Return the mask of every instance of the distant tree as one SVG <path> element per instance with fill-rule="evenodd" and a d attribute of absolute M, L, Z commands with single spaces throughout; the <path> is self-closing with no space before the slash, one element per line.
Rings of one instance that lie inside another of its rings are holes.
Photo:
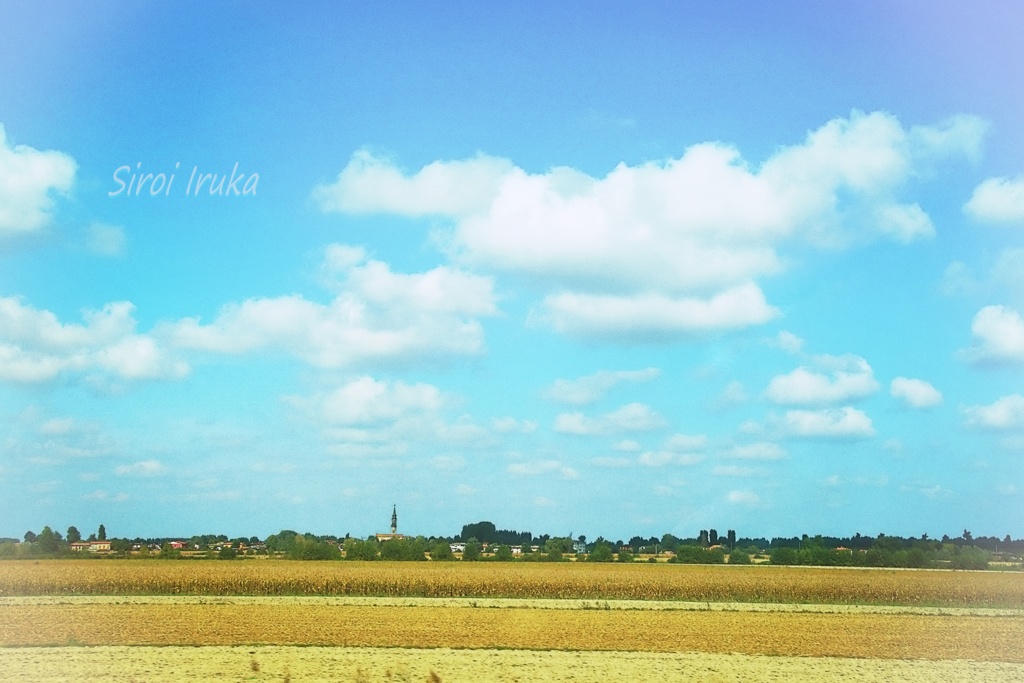
<path fill-rule="evenodd" d="M 118 553 L 129 553 L 132 548 L 132 542 L 127 539 L 111 539 L 111 551 Z"/>
<path fill-rule="evenodd" d="M 102 541 L 107 540 L 105 526 L 102 524 L 100 524 L 98 529 L 97 536 L 97 540 Z"/>
<path fill-rule="evenodd" d="M 81 535 L 78 529 L 74 526 L 70 526 L 67 530 L 66 534 L 66 538 L 69 543 L 76 543 L 81 541 Z"/>
<path fill-rule="evenodd" d="M 703 547 L 706 547 L 710 545 L 709 540 L 709 532 L 706 530 L 700 530 L 698 538 L 698 544 Z"/>
<path fill-rule="evenodd" d="M 617 554 L 616 558 L 618 562 L 627 563 L 631 563 L 635 561 L 635 556 L 631 552 L 624 550 L 620 550 Z"/>
<path fill-rule="evenodd" d="M 378 559 L 378 544 L 376 540 L 362 540 L 354 538 L 347 538 L 344 543 L 345 555 L 345 559 L 352 560 L 374 560 Z"/>
<path fill-rule="evenodd" d="M 973 539 L 972 534 L 969 530 L 965 529 L 963 530 L 962 536 L 963 540 L 968 543 L 972 542 Z"/>
<path fill-rule="evenodd" d="M 480 543 L 490 544 L 498 541 L 496 528 L 493 523 L 486 521 L 482 521 L 474 524 L 464 525 L 460 536 L 462 541 L 466 542 L 473 537 Z"/>
<path fill-rule="evenodd" d="M 743 564 L 748 565 L 753 563 L 749 554 L 740 549 L 735 549 L 730 552 L 728 562 L 730 564 Z"/>
<path fill-rule="evenodd" d="M 430 553 L 431 560 L 438 561 L 450 561 L 455 559 L 454 555 L 448 542 L 444 540 L 438 540 L 431 546 Z"/>
<path fill-rule="evenodd" d="M 513 554 L 511 548 L 506 544 L 501 544 L 495 551 L 494 559 L 497 561 L 505 562 L 513 560 Z"/>
<path fill-rule="evenodd" d="M 593 562 L 610 562 L 615 558 L 611 546 L 606 543 L 596 543 L 593 549 L 589 554 L 588 561 Z"/>
<path fill-rule="evenodd" d="M 719 545 L 719 538 L 717 530 L 710 528 L 708 536 L 708 545 Z"/>
<path fill-rule="evenodd" d="M 462 557 L 462 561 L 478 561 L 481 557 L 481 553 L 480 546 L 475 537 L 470 537 L 466 544 Z"/>
<path fill-rule="evenodd" d="M 217 558 L 223 560 L 231 560 L 237 558 L 238 553 L 236 549 L 232 547 L 228 546 L 223 546 L 218 552 Z"/>
<path fill-rule="evenodd" d="M 39 535 L 36 540 L 38 552 L 45 554 L 57 554 L 61 549 L 61 537 L 53 531 L 49 526 L 45 526 Z"/>
<path fill-rule="evenodd" d="M 734 549 L 736 544 L 736 531 L 731 529 L 727 531 L 727 540 L 730 550 Z"/>
<path fill-rule="evenodd" d="M 163 543 L 159 554 L 159 558 L 164 559 L 181 559 L 182 555 L 180 550 L 174 547 L 169 543 Z M 112 548 L 113 550 L 113 543 Z"/>
<path fill-rule="evenodd" d="M 24 534 L 24 541 L 27 543 L 35 543 L 37 540 L 37 534 L 36 534 L 30 530 Z"/>

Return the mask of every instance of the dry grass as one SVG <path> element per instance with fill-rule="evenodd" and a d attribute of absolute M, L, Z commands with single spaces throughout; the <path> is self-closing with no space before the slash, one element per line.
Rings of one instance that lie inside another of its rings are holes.
<path fill-rule="evenodd" d="M 242 644 L 485 649 L 498 648 L 537 650 L 741 653 L 767 655 L 904 659 L 965 659 L 1024 663 L 1024 616 L 927 616 L 907 614 L 827 614 L 776 612 L 659 611 L 503 609 L 455 609 L 448 607 L 427 607 L 319 605 L 283 598 L 254 604 L 113 604 L 10 604 L 0 607 L 0 646 L 106 645 L 235 645 Z"/>
<path fill-rule="evenodd" d="M 576 564 L 286 562 L 122 561 L 68 561 L 0 561 L 0 596 L 39 595 L 192 595 L 454 597 L 604 600 L 652 600 L 722 602 L 853 604 L 1024 608 L 1024 573 L 830 569 L 800 567 Z"/>

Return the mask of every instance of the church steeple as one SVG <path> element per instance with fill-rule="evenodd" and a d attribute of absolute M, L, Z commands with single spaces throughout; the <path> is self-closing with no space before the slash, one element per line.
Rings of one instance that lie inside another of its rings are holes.
<path fill-rule="evenodd" d="M 395 506 L 393 506 L 393 512 L 391 518 L 391 534 L 397 534 L 397 511 Z"/>

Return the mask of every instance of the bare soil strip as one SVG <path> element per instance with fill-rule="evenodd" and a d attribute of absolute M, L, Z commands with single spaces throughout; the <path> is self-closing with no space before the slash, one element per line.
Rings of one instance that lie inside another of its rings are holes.
<path fill-rule="evenodd" d="M 949 683 L 1024 680 L 1024 665 L 1018 663 L 955 661 L 886 660 L 675 653 L 517 651 L 505 650 L 328 648 L 275 646 L 235 647 L 114 647 L 0 648 L 0 668 L 6 680 L 28 683 L 62 683 L 71 680 L 87 683 L 176 683 L 180 681 L 289 681 L 293 683 L 340 681 L 366 683 L 434 680 L 431 674 L 443 682 L 506 683 L 547 682 L 602 683 L 609 680 L 649 680 L 673 682 L 804 683 L 835 680 L 846 683 L 921 682 L 943 681 Z"/>
<path fill-rule="evenodd" d="M 929 616 L 898 614 L 829 614 L 761 612 L 493 609 L 455 609 L 427 606 L 400 606 L 312 605 L 283 601 L 271 604 L 105 604 L 4 605 L 0 611 L 0 646 L 109 645 L 310 645 L 350 647 L 487 649 L 502 648 L 532 650 L 739 653 L 755 655 L 903 659 L 957 659 L 1024 663 L 1024 617 L 965 616 Z"/>
<path fill-rule="evenodd" d="M 219 604 L 252 605 L 298 604 L 314 606 L 440 607 L 504 609 L 698 611 L 741 612 L 776 612 L 838 614 L 898 614 L 944 616 L 1007 616 L 1024 618 L 1024 609 L 1012 609 L 874 605 L 707 602 L 632 600 L 521 599 L 515 598 L 458 598 L 295 596 L 180 596 L 58 596 L 0 597 L 0 609 L 7 605 L 86 605 L 90 604 L 177 605 L 208 605 Z"/>

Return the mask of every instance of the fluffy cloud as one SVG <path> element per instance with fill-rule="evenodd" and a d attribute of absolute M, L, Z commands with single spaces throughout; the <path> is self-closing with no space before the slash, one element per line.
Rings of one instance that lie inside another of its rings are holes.
<path fill-rule="evenodd" d="M 681 453 L 670 451 L 647 451 L 638 456 L 637 461 L 639 464 L 650 467 L 661 467 L 669 465 L 693 465 L 703 461 L 704 456 L 700 454 L 693 454 Z"/>
<path fill-rule="evenodd" d="M 314 302 L 297 295 L 253 299 L 225 306 L 211 323 L 204 325 L 197 319 L 185 319 L 161 330 L 178 347 L 237 354 L 270 348 L 292 354 L 317 367 L 336 368 L 372 361 L 398 360 L 444 354 L 475 354 L 483 349 L 483 329 L 476 317 L 496 314 L 492 280 L 443 266 L 418 274 L 393 273 L 386 263 L 368 259 L 363 249 L 333 244 L 325 254 L 325 274 L 342 278 L 333 284 L 341 291 L 328 305 Z"/>
<path fill-rule="evenodd" d="M 1024 175 L 1013 179 L 1004 177 L 988 179 L 976 187 L 970 199 L 964 206 L 965 212 L 976 220 L 990 223 L 1017 224 L 1024 224 Z"/>
<path fill-rule="evenodd" d="M 735 447 L 725 453 L 727 457 L 752 460 L 778 460 L 783 459 L 787 456 L 785 450 L 777 444 L 769 442 L 759 442 Z"/>
<path fill-rule="evenodd" d="M 441 408 L 443 400 L 440 390 L 434 386 L 420 383 L 410 384 L 400 381 L 389 383 L 362 376 L 342 386 L 322 398 L 320 404 L 324 418 L 330 423 L 357 426 L 377 425 L 386 422 L 393 422 L 409 415 L 434 412 Z"/>
<path fill-rule="evenodd" d="M 760 504 L 760 497 L 755 493 L 750 491 L 734 490 L 728 493 L 726 497 L 727 501 L 734 504 L 753 506 Z"/>
<path fill-rule="evenodd" d="M 976 345 L 961 352 L 961 356 L 970 362 L 982 364 L 1024 363 L 1024 320 L 1018 312 L 1000 305 L 991 305 L 981 309 L 973 319 L 971 328 L 976 340 Z"/>
<path fill-rule="evenodd" d="M 555 430 L 562 433 L 581 435 L 596 435 L 611 434 L 627 431 L 645 431 L 660 428 L 666 425 L 665 419 L 647 405 L 640 403 L 632 403 L 597 418 L 590 418 L 579 412 L 565 413 L 556 416 Z"/>
<path fill-rule="evenodd" d="M 520 476 L 542 476 L 557 475 L 564 479 L 575 479 L 579 478 L 579 473 L 573 469 L 556 460 L 544 460 L 510 464 L 507 469 L 510 474 Z"/>
<path fill-rule="evenodd" d="M 906 128 L 888 114 L 855 112 L 810 132 L 802 143 L 781 150 L 755 169 L 734 148 L 717 142 L 694 145 L 678 158 L 632 166 L 621 164 L 601 179 L 564 166 L 533 175 L 505 160 L 483 157 L 459 161 L 435 162 L 410 175 L 364 151 L 356 154 L 334 184 L 316 190 L 323 210 L 356 213 L 375 211 L 411 216 L 444 216 L 454 224 L 444 247 L 459 262 L 521 274 L 552 286 L 538 319 L 562 332 L 586 336 L 676 336 L 761 324 L 778 314 L 764 299 L 756 279 L 780 272 L 785 263 L 776 250 L 787 241 L 833 246 L 882 237 L 905 242 L 933 235 L 931 222 L 920 206 L 899 202 L 900 186 L 943 156 L 976 154 L 985 129 L 979 120 L 961 116 L 935 126 Z"/>
<path fill-rule="evenodd" d="M 58 151 L 41 151 L 25 145 L 9 146 L 4 127 L 0 123 L 0 236 L 31 232 L 46 226 L 50 221 L 53 202 L 52 193 L 65 194 L 72 188 L 77 167 L 72 158 Z"/>
<path fill-rule="evenodd" d="M 158 476 L 167 473 L 167 467 L 157 460 L 145 460 L 129 464 L 116 467 L 114 473 L 120 476 L 147 477 Z"/>
<path fill-rule="evenodd" d="M 106 377 L 124 380 L 136 380 L 184 377 L 189 371 L 188 364 L 171 356 L 152 335 L 136 334 L 136 322 L 132 314 L 135 307 L 129 302 L 111 302 L 98 311 L 85 311 L 84 324 L 63 323 L 50 311 L 35 309 L 16 297 L 0 297 L 0 380 L 27 383 L 47 381 L 63 374 L 79 374 L 95 380 Z"/>
<path fill-rule="evenodd" d="M 814 371 L 806 367 L 800 367 L 787 374 L 777 376 L 771 380 L 765 392 L 767 398 L 776 403 L 786 405 L 829 405 L 848 401 L 866 396 L 877 390 L 879 386 L 873 375 L 870 365 L 862 358 L 851 355 L 844 356 L 821 356 L 815 359 L 815 365 L 830 374 Z"/>
<path fill-rule="evenodd" d="M 556 380 L 546 393 L 549 398 L 561 402 L 579 405 L 591 403 L 600 399 L 610 390 L 618 384 L 626 382 L 644 382 L 656 379 L 661 373 L 657 368 L 647 368 L 642 370 L 630 371 L 612 371 L 602 370 L 590 375 L 571 380 L 561 379 Z"/>
<path fill-rule="evenodd" d="M 943 399 L 942 394 L 929 383 L 922 380 L 898 377 L 890 383 L 890 392 L 893 397 L 899 399 L 906 405 L 913 408 L 930 408 L 941 404 Z"/>
<path fill-rule="evenodd" d="M 789 436 L 809 438 L 850 439 L 867 438 L 876 434 L 871 419 L 863 412 L 850 406 L 837 409 L 811 410 L 788 410 L 783 419 L 783 428 Z"/>
<path fill-rule="evenodd" d="M 655 294 L 624 296 L 563 292 L 545 297 L 534 320 L 548 324 L 558 332 L 573 336 L 628 340 L 654 340 L 697 335 L 741 328 L 766 322 L 778 316 L 780 311 L 768 304 L 761 289 L 755 283 L 747 283 L 723 291 L 708 299 L 693 297 L 677 297 Z"/>
<path fill-rule="evenodd" d="M 970 406 L 963 409 L 967 425 L 976 428 L 998 430 L 1024 429 L 1024 396 L 1017 394 L 1012 394 L 1001 398 L 989 405 Z"/>
<path fill-rule="evenodd" d="M 86 245 L 89 250 L 101 256 L 120 256 L 124 251 L 126 240 L 123 227 L 107 225 L 99 223 L 94 223 L 89 226 L 86 235 Z"/>

